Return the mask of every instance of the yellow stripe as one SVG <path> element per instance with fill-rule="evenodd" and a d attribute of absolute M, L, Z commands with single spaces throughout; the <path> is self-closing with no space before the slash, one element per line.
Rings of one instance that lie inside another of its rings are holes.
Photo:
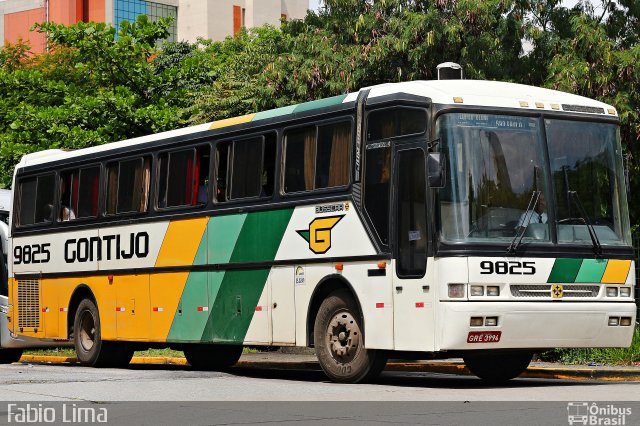
<path fill-rule="evenodd" d="M 189 273 L 187 272 L 180 272 L 176 273 L 160 274 L 150 276 L 150 301 L 151 333 L 148 340 L 155 341 L 166 341 L 168 335 L 180 301 Z M 153 308 L 162 308 L 162 311 L 153 311 Z"/>
<path fill-rule="evenodd" d="M 210 127 L 210 130 L 219 129 L 221 128 L 249 122 L 254 118 L 255 114 L 250 114 L 242 116 L 226 119 L 213 122 Z"/>
<path fill-rule="evenodd" d="M 609 260 L 606 269 L 600 283 L 611 284 L 621 284 L 625 283 L 631 266 L 631 260 Z"/>
<path fill-rule="evenodd" d="M 177 266 L 192 265 L 197 251 L 208 222 L 208 217 L 201 218 L 171 221 L 167 231 L 155 265 L 156 267 L 167 266 Z"/>

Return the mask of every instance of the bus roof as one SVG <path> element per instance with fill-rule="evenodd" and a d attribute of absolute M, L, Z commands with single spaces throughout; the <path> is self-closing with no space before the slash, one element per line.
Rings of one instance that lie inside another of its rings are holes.
<path fill-rule="evenodd" d="M 476 106 L 534 110 L 563 111 L 593 115 L 608 115 L 617 116 L 615 109 L 610 105 L 584 97 L 559 91 L 513 83 L 478 80 L 432 80 L 382 84 L 370 87 L 368 99 L 388 96 L 403 93 L 430 98 L 434 104 L 462 106 Z M 18 168 L 109 151 L 160 140 L 238 125 L 270 118 L 280 117 L 336 105 L 356 102 L 359 91 L 348 94 L 289 106 L 247 115 L 140 137 L 73 151 L 50 150 L 24 155 L 17 166 Z"/>

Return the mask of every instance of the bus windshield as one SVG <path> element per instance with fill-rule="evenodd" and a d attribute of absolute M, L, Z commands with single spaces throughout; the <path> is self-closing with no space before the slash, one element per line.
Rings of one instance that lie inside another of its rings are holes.
<path fill-rule="evenodd" d="M 441 116 L 437 122 L 437 132 L 441 142 L 441 148 L 449 160 L 447 184 L 439 193 L 441 237 L 446 242 L 485 242 L 508 243 L 522 230 L 525 243 L 550 243 L 552 222 L 555 218 L 558 243 L 586 245 L 593 244 L 586 225 L 591 222 L 602 245 L 628 245 L 630 239 L 622 170 L 619 134 L 616 125 L 548 119 L 543 123 L 539 118 L 469 113 L 452 113 Z M 545 142 L 549 147 L 550 166 L 545 159 Z M 542 124 L 547 132 L 541 131 Z"/>

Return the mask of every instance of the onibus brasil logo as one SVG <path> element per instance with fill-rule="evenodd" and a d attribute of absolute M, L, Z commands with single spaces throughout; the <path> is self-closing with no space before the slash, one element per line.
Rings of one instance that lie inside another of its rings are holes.
<path fill-rule="evenodd" d="M 334 216 L 317 218 L 310 222 L 308 230 L 297 230 L 296 232 L 309 243 L 309 249 L 316 254 L 325 254 L 331 247 L 331 231 L 336 225 L 345 215 L 338 215 Z"/>

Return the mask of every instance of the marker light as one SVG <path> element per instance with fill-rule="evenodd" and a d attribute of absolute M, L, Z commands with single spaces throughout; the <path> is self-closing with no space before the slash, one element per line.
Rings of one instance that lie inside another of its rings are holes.
<path fill-rule="evenodd" d="M 629 297 L 631 293 L 630 290 L 632 289 L 629 287 L 621 287 L 619 290 L 621 298 L 622 297 Z"/>
<path fill-rule="evenodd" d="M 478 285 L 474 285 L 470 286 L 470 295 L 473 296 L 483 296 L 484 294 L 484 286 Z"/>
<path fill-rule="evenodd" d="M 611 326 L 618 326 L 619 324 L 619 317 L 609 317 L 608 321 L 608 325 Z"/>
<path fill-rule="evenodd" d="M 465 285 L 463 284 L 448 284 L 448 294 L 449 298 L 463 298 L 465 294 Z"/>
<path fill-rule="evenodd" d="M 335 269 L 338 271 L 342 271 L 344 267 L 345 266 L 341 263 L 336 263 L 335 265 Z"/>
<path fill-rule="evenodd" d="M 471 317 L 470 322 L 470 326 L 475 327 L 479 327 L 483 325 L 483 317 Z"/>
<path fill-rule="evenodd" d="M 487 296 L 499 296 L 500 294 L 500 287 L 498 286 L 487 286 Z"/>
<path fill-rule="evenodd" d="M 485 326 L 497 326 L 498 322 L 498 318 L 496 317 L 486 317 L 485 322 Z"/>
<path fill-rule="evenodd" d="M 618 295 L 618 288 L 616 287 L 607 287 L 606 292 L 607 297 L 617 297 Z"/>
<path fill-rule="evenodd" d="M 620 325 L 623 326 L 630 326 L 631 324 L 631 317 L 622 317 L 620 320 Z"/>

